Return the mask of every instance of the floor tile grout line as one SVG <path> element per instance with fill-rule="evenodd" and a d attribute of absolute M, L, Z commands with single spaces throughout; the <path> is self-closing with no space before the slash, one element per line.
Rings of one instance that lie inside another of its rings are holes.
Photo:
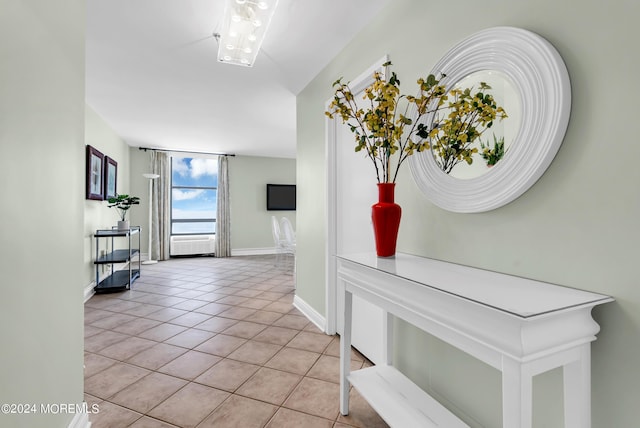
<path fill-rule="evenodd" d="M 161 342 L 150 340 L 156 343 L 123 360 L 119 360 L 111 356 L 106 355 L 99 353 L 110 346 L 118 344 L 123 341 L 117 342 L 95 351 L 84 351 L 87 353 L 95 355 L 115 361 L 149 370 L 147 367 L 137 365 L 129 361 L 138 355 L 160 344 L 165 344 L 179 348 L 184 349 L 184 351 L 181 355 L 189 351 L 196 351 L 225 359 L 225 358 L 245 363 L 246 361 L 234 359 L 230 356 L 235 350 L 225 355 L 216 354 L 195 349 L 207 341 L 219 335 L 229 336 L 222 332 L 215 334 L 210 338 L 190 348 L 188 347 L 167 343 L 165 342 L 181 333 L 169 337 Z M 326 353 L 327 349 L 331 345 L 330 341 L 320 352 L 293 346 L 286 346 L 299 335 L 296 335 L 286 343 L 282 345 L 269 342 L 261 342 L 259 343 L 271 344 L 280 346 L 280 349 L 268 361 L 260 366 L 264 366 L 276 356 L 280 352 L 284 349 L 287 348 L 309 352 L 318 354 L 318 359 L 323 356 L 337 357 Z M 249 339 L 232 336 L 236 338 L 245 340 L 245 343 L 254 339 Z M 310 369 L 302 376 L 306 376 Z M 153 371 L 158 371 L 163 366 Z M 91 376 L 99 373 L 98 371 Z M 247 363 L 256 365 L 258 365 L 253 363 Z M 302 332 L 304 331 L 299 331 L 298 334 Z M 138 337 L 136 336 L 128 336 L 131 337 Z M 285 370 L 280 370 L 285 372 Z"/>

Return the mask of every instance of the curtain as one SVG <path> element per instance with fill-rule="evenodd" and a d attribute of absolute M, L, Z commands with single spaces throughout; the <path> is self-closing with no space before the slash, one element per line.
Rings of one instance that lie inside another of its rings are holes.
<path fill-rule="evenodd" d="M 152 237 L 152 255 L 154 260 L 166 260 L 170 258 L 170 216 L 171 178 L 170 159 L 168 154 L 154 150 L 151 153 L 151 172 L 157 174 L 161 177 L 153 181 L 152 194 L 152 204 L 153 204 L 151 229 Z"/>
<path fill-rule="evenodd" d="M 231 257 L 230 219 L 229 194 L 228 165 L 228 156 L 218 156 L 218 176 L 217 199 L 216 232 L 215 244 L 216 246 L 215 257 Z"/>

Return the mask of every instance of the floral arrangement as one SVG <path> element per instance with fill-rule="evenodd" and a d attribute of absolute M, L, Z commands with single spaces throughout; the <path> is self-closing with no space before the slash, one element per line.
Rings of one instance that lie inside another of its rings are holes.
<path fill-rule="evenodd" d="M 456 88 L 451 90 L 448 95 L 450 100 L 446 109 L 435 116 L 433 126 L 438 131 L 433 133 L 431 142 L 436 162 L 442 171 L 448 174 L 459 163 L 463 161 L 470 165 L 473 161 L 472 155 L 478 152 L 478 148 L 472 145 L 487 129 L 492 127 L 495 119 L 502 120 L 507 117 L 506 113 L 503 108 L 497 105 L 493 96 L 487 91 L 492 88 L 484 82 L 480 82 L 480 86 L 477 92 L 473 93 L 473 88 L 460 89 Z"/>
<path fill-rule="evenodd" d="M 444 75 L 437 77 L 432 74 L 417 81 L 419 90 L 416 96 L 400 95 L 400 81 L 394 71 L 386 82 L 378 71 L 373 74 L 374 82 L 364 90 L 364 100 L 368 108 L 359 107 L 351 88 L 341 78 L 333 83 L 334 97 L 325 113 L 329 118 L 340 117 L 354 134 L 356 143 L 355 152 L 364 151 L 374 165 L 378 183 L 395 183 L 399 169 L 407 158 L 417 152 L 432 149 L 437 164 L 447 174 L 461 161 L 472 163 L 472 154 L 479 150 L 471 145 L 484 131 L 492 126 L 495 119 L 502 119 L 507 116 L 502 107 L 497 106 L 492 96 L 486 92 L 490 87 L 482 82 L 479 92 L 473 94 L 471 88 L 449 90 L 439 82 Z M 415 110 L 413 117 L 409 117 L 409 110 L 413 105 Z M 434 117 L 430 124 L 425 122 L 426 117 Z M 391 66 L 391 62 L 386 62 L 383 67 Z"/>

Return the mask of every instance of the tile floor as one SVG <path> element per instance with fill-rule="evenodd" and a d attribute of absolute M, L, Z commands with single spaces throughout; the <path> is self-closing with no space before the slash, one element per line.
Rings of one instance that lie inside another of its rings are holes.
<path fill-rule="evenodd" d="M 209 257 L 173 259 L 153 265 L 143 265 L 141 276 L 128 292 L 94 295 L 85 305 L 85 399 L 89 405 L 98 404 L 99 412 L 91 415 L 92 428 L 231 427 L 307 428 L 324 427 L 384 427 L 388 426 L 352 388 L 350 416 L 339 415 L 339 337 L 325 335 L 292 305 L 294 295 L 293 276 L 274 266 L 274 256 L 249 256 L 218 259 Z M 352 370 L 371 364 L 355 351 L 352 355 Z"/>

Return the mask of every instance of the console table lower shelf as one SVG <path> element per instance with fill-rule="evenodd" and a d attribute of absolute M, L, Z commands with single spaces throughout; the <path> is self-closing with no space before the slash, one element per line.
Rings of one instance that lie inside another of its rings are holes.
<path fill-rule="evenodd" d="M 349 382 L 365 397 L 371 406 L 392 427 L 453 428 L 469 427 L 396 369 L 391 366 L 375 366 L 352 372 L 348 377 Z"/>
<path fill-rule="evenodd" d="M 340 359 L 340 410 L 343 415 L 349 414 L 349 386 L 353 386 L 390 426 L 401 428 L 464 428 L 466 424 L 393 367 L 394 321 L 402 319 L 502 372 L 502 418 L 504 428 L 531 428 L 533 403 L 533 376 L 559 367 L 563 368 L 565 428 L 587 428 L 591 426 L 590 346 L 600 328 L 590 315 L 594 306 L 614 301 L 609 296 L 405 254 L 396 254 L 395 258 L 378 258 L 372 253 L 337 256 L 339 289 L 344 289 L 344 326 L 341 338 Z M 383 365 L 350 372 L 352 305 L 354 295 L 372 303 L 383 310 Z"/>

